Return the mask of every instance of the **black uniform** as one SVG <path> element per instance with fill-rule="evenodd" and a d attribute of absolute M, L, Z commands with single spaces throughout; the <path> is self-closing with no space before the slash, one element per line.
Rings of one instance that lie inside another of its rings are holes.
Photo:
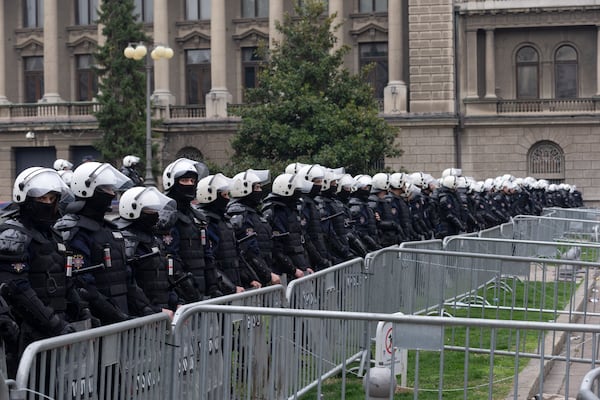
<path fill-rule="evenodd" d="M 302 231 L 298 209 L 298 197 L 292 196 L 288 197 L 271 194 L 265 200 L 264 209 L 264 215 L 271 225 L 273 233 L 273 254 L 275 273 L 281 274 L 286 273 L 293 280 L 297 268 L 305 272 L 310 266 L 303 243 L 304 239 Z"/>
<path fill-rule="evenodd" d="M 126 176 L 132 180 L 134 186 L 143 186 L 144 181 L 140 175 L 134 167 L 129 167 L 123 166 L 120 171 L 122 173 Z"/>
<path fill-rule="evenodd" d="M 273 248 L 272 235 L 272 229 L 266 218 L 254 207 L 246 202 L 244 198 L 232 200 L 229 204 L 226 211 L 234 230 L 238 245 L 239 254 L 241 262 L 247 264 L 249 268 L 252 268 L 258 277 L 261 284 L 266 285 L 270 283 L 273 263 L 272 252 Z"/>
<path fill-rule="evenodd" d="M 139 227 L 133 222 L 121 219 L 116 223 L 123 227 L 122 231 L 125 241 L 127 259 L 132 269 L 133 275 L 138 285 L 144 292 L 156 312 L 160 312 L 162 308 L 175 310 L 178 304 L 182 304 L 174 290 L 170 285 L 169 278 L 173 274 L 172 261 L 168 259 L 160 241 L 156 236 Z M 138 308 L 138 304 L 130 304 L 134 308 Z"/>

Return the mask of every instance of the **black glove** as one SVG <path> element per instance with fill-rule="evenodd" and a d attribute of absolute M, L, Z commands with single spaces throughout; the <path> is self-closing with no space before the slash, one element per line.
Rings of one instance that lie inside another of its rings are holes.
<path fill-rule="evenodd" d="M 92 314 L 89 308 L 86 307 L 81 309 L 78 316 L 79 320 L 90 320 L 90 321 L 92 328 L 95 328 L 101 326 L 101 321 Z"/>
<path fill-rule="evenodd" d="M 69 323 L 66 323 L 60 332 L 59 335 L 62 335 L 76 332 L 76 330 L 74 326 Z"/>
<path fill-rule="evenodd" d="M 19 334 L 19 326 L 10 316 L 6 314 L 2 314 L 0 317 L 0 337 L 8 342 L 17 342 Z"/>

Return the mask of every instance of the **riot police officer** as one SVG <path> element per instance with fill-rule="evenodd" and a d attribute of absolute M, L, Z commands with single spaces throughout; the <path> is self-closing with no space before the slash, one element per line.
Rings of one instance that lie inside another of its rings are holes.
<path fill-rule="evenodd" d="M 70 254 L 67 264 L 67 270 L 71 270 L 75 280 L 75 285 L 82 299 L 88 302 L 92 313 L 100 319 L 103 325 L 123 321 L 133 316 L 147 315 L 155 312 L 148 300 L 139 289 L 132 278 L 130 269 L 127 263 L 123 236 L 116 225 L 104 217 L 109 210 L 118 190 L 123 190 L 131 186 L 131 181 L 110 164 L 91 161 L 80 165 L 75 169 L 71 184 L 76 200 L 68 205 L 66 210 L 67 214 L 57 221 L 54 227 L 60 232 Z M 145 304 L 139 313 L 129 312 L 129 302 L 140 302 Z"/>
<path fill-rule="evenodd" d="M 305 248 L 309 258 L 309 261 L 315 270 L 321 270 L 330 266 L 338 260 L 332 258 L 325 244 L 325 237 L 320 219 L 320 214 L 315 201 L 315 197 L 320 193 L 325 173 L 325 169 L 319 165 L 316 164 L 312 165 L 305 165 L 298 170 L 296 177 L 302 182 L 303 186 L 306 190 L 302 192 L 300 204 L 300 217 L 303 234 L 305 241 Z"/>
<path fill-rule="evenodd" d="M 187 303 L 199 301 L 208 296 L 215 297 L 223 295 L 217 285 L 217 278 L 212 251 L 206 239 L 206 217 L 202 211 L 192 206 L 191 202 L 195 199 L 198 180 L 208 176 L 208 169 L 205 164 L 185 158 L 179 158 L 167 166 L 163 172 L 163 188 L 167 196 L 175 200 L 177 205 L 177 211 L 168 218 L 159 221 L 160 236 L 168 256 L 173 259 L 174 267 L 174 272 L 170 280 L 179 297 Z"/>
<path fill-rule="evenodd" d="M 248 170 L 234 175 L 230 191 L 231 200 L 227 207 L 226 213 L 230 220 L 236 236 L 241 262 L 246 264 L 254 270 L 263 285 L 274 284 L 281 284 L 280 275 L 274 273 L 272 252 L 273 248 L 272 235 L 272 228 L 260 210 L 264 193 L 262 186 L 270 181 L 270 170 Z"/>
<path fill-rule="evenodd" d="M 288 275 L 290 279 L 303 277 L 305 273 L 312 273 L 313 269 L 309 263 L 303 244 L 304 240 L 298 210 L 301 193 L 300 185 L 304 184 L 313 185 L 303 180 L 299 181 L 295 175 L 286 173 L 278 176 L 274 179 L 271 194 L 265 199 L 264 214 L 271 225 L 273 233 L 273 254 L 274 264 L 276 268 L 275 273 Z"/>
<path fill-rule="evenodd" d="M 355 175 L 356 185 L 356 189 L 351 193 L 348 204 L 350 210 L 351 220 L 360 240 L 364 243 L 369 251 L 373 251 L 381 249 L 380 239 L 378 234 L 376 217 L 373 211 L 368 205 L 368 196 L 369 198 L 372 182 L 372 177 L 368 175 Z"/>
<path fill-rule="evenodd" d="M 335 264 L 350 259 L 352 256 L 348 240 L 347 215 L 344 204 L 336 197 L 338 189 L 338 182 L 343 176 L 343 169 L 331 170 L 333 169 L 326 169 L 320 194 L 314 198 L 320 213 L 322 229 L 325 235 L 325 242 Z"/>
<path fill-rule="evenodd" d="M 466 231 L 466 226 L 465 221 L 461 219 L 461 203 L 456 192 L 457 184 L 457 176 L 451 175 L 446 175 L 442 180 L 437 197 L 439 202 L 440 220 L 440 234 L 442 237 L 450 235 L 455 235 Z"/>
<path fill-rule="evenodd" d="M 120 228 L 125 240 L 125 249 L 127 258 L 137 284 L 149 300 L 156 313 L 162 311 L 171 317 L 174 310 L 181 304 L 176 294 L 169 284 L 169 276 L 173 275 L 173 261 L 166 257 L 162 244 L 155 235 L 154 228 L 159 218 L 159 213 L 174 212 L 176 207 L 175 201 L 159 192 L 155 187 L 136 187 L 127 190 L 121 197 L 119 201 L 119 218 L 115 222 Z M 132 303 L 131 307 L 135 310 L 134 313 L 139 313 L 145 304 Z"/>
<path fill-rule="evenodd" d="M 140 158 L 134 155 L 128 155 L 123 158 L 122 162 L 122 166 L 120 171 L 132 181 L 134 186 L 139 186 L 143 185 L 144 179 L 141 177 L 136 168 L 140 160 Z"/>
<path fill-rule="evenodd" d="M 234 230 L 225 214 L 226 209 L 229 202 L 229 190 L 232 180 L 222 174 L 218 173 L 204 178 L 198 183 L 197 194 L 197 201 L 207 217 L 207 237 L 212 249 L 218 274 L 220 275 L 220 289 L 224 294 L 241 293 L 246 288 L 258 288 L 262 286 L 254 270 L 245 265 L 241 267 Z"/>
<path fill-rule="evenodd" d="M 19 353 L 32 341 L 61 334 L 73 332 L 75 328 L 68 321 L 89 317 L 89 310 L 80 309 L 81 304 L 70 287 L 65 272 L 65 251 L 59 237 L 50 229 L 58 217 L 58 207 L 60 199 L 68 194 L 69 190 L 56 171 L 52 169 L 39 167 L 31 167 L 20 173 L 13 184 L 12 201 L 17 207 L 8 219 L 0 225 L 0 272 L 1 292 L 21 326 Z M 15 327 L 8 323 L 7 327 L 15 333 Z"/>

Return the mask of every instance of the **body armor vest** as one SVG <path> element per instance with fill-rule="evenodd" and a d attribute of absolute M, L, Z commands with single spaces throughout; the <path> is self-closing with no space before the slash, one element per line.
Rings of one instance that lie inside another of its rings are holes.
<path fill-rule="evenodd" d="M 144 292 L 152 304 L 164 308 L 168 308 L 169 298 L 168 261 L 161 251 L 158 252 L 159 245 L 155 238 L 147 233 L 130 228 L 123 231 L 126 243 L 126 253 L 133 271 L 134 276 L 138 285 Z M 153 251 L 158 251 L 154 256 L 139 257 L 153 253 Z"/>
<path fill-rule="evenodd" d="M 176 228 L 179 234 L 180 243 L 179 244 L 179 255 L 182 260 L 185 272 L 191 273 L 195 280 L 199 290 L 202 294 L 206 294 L 207 290 L 205 275 L 205 268 L 206 266 L 204 254 L 204 245 L 202 242 L 202 234 L 200 226 L 200 221 L 191 214 L 185 214 L 179 211 L 179 217 L 176 223 Z"/>

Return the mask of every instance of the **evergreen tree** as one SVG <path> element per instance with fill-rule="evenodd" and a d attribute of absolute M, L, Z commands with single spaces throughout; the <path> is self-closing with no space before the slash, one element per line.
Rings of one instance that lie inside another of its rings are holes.
<path fill-rule="evenodd" d="M 282 23 L 276 26 L 282 38 L 268 54 L 265 48 L 261 49 L 265 62 L 258 78 L 258 87 L 247 91 L 245 98 L 246 104 L 238 111 L 242 119 L 241 125 L 232 142 L 235 153 L 233 163 L 238 167 L 271 168 L 297 161 L 311 163 L 317 163 L 330 167 L 344 166 L 349 171 L 355 173 L 372 172 L 373 165 L 388 155 L 396 155 L 400 153 L 394 146 L 395 131 L 379 115 L 372 88 L 364 79 L 367 70 L 362 71 L 360 75 L 352 75 L 343 66 L 343 57 L 349 50 L 348 46 L 333 51 L 336 39 L 332 31 L 339 28 L 332 26 L 335 16 L 324 16 L 325 8 L 322 1 L 308 0 L 295 8 L 296 16 L 286 14 Z"/>
<path fill-rule="evenodd" d="M 144 60 L 136 61 L 125 57 L 123 52 L 129 43 L 149 42 L 148 36 L 144 33 L 142 24 L 134 19 L 134 0 L 102 0 L 98 23 L 103 25 L 102 33 L 106 39 L 104 46 L 99 46 L 95 55 L 97 65 L 96 70 L 99 80 L 99 93 L 97 98 L 101 106 L 99 111 L 95 114 L 103 135 L 96 145 L 106 162 L 115 164 L 121 160 L 124 155 L 133 154 L 145 159 L 145 122 L 146 84 Z"/>

